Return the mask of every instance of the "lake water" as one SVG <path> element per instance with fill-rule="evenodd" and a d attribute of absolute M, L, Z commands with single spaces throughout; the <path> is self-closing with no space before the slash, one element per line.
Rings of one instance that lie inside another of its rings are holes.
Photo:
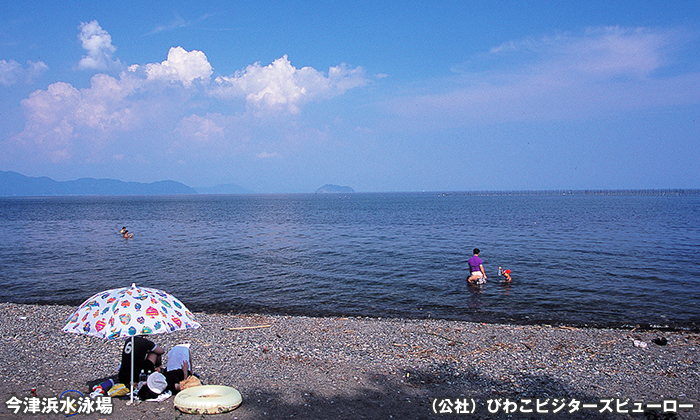
<path fill-rule="evenodd" d="M 700 325 L 700 197 L 696 195 L 666 196 L 620 195 L 484 195 L 421 193 L 359 194 L 324 194 L 199 196 L 0 198 L 0 222 L 4 230 L 0 249 L 0 302 L 79 304 L 98 291 L 136 284 L 165 290 L 180 298 L 192 311 L 247 312 L 305 315 L 435 318 L 489 322 L 658 327 L 697 329 Z M 490 282 L 481 287 L 467 286 L 467 260 L 478 246 Z M 501 284 L 497 267 L 512 269 L 513 284 Z M 135 236 L 127 241 L 117 233 L 125 225 Z"/>

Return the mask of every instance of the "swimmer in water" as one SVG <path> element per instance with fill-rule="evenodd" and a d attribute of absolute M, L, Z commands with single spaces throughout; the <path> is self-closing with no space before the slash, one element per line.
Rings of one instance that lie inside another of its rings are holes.
<path fill-rule="evenodd" d="M 499 267 L 499 275 L 501 275 L 505 277 L 505 282 L 510 282 L 512 279 L 510 274 L 511 272 L 512 271 L 508 269 L 504 270 L 503 271 L 501 267 Z"/>
<path fill-rule="evenodd" d="M 126 227 L 122 227 L 121 232 L 120 230 L 120 234 L 124 234 L 126 231 Z"/>
<path fill-rule="evenodd" d="M 125 229 L 124 233 L 124 237 L 125 239 L 129 239 L 129 238 L 133 237 L 133 234 L 130 234 L 127 229 L 126 231 Z"/>

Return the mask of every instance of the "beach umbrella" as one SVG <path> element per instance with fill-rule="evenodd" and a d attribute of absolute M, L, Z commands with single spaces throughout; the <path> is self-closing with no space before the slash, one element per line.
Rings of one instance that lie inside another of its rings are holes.
<path fill-rule="evenodd" d="M 70 333 L 83 334 L 100 338 L 106 340 L 113 340 L 125 337 L 130 337 L 133 345 L 133 336 L 167 333 L 179 330 L 199 328 L 200 324 L 195 321 L 193 315 L 179 300 L 168 293 L 154 288 L 138 287 L 132 283 L 131 287 L 107 290 L 96 294 L 88 299 L 71 315 L 62 331 Z M 133 403 L 133 350 L 131 354 L 132 359 L 131 398 Z"/>

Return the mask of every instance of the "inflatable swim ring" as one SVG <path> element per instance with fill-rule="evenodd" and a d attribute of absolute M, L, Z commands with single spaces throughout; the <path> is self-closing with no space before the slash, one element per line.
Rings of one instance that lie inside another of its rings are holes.
<path fill-rule="evenodd" d="M 202 385 L 188 388 L 178 393 L 174 400 L 174 406 L 183 413 L 194 414 L 216 414 L 231 411 L 238 407 L 242 403 L 242 398 L 239 391 L 231 387 L 216 385 Z"/>

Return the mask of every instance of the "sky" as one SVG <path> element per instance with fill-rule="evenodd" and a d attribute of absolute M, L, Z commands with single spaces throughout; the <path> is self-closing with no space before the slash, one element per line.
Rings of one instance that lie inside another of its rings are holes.
<path fill-rule="evenodd" d="M 87 177 L 142 182 L 174 180 L 196 188 L 232 183 L 258 193 L 310 193 L 326 183 L 351 187 L 357 192 L 700 188 L 700 1 L 466 1 L 217 1 L 54 2 L 30 0 L 0 3 L 0 170 L 64 181 Z"/>

